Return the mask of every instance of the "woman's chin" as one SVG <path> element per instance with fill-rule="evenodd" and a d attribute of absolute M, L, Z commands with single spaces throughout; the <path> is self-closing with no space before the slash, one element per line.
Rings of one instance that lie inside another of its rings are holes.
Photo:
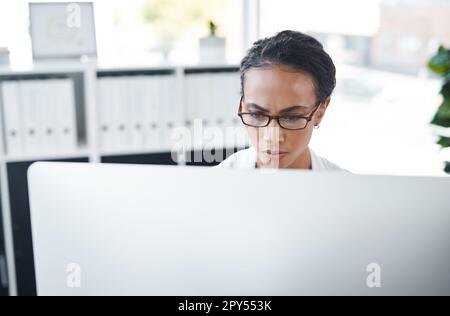
<path fill-rule="evenodd" d="M 262 155 L 259 160 L 259 163 L 260 167 L 265 168 L 274 168 L 279 169 L 288 168 L 289 164 L 288 160 L 286 159 L 286 155 L 285 155 L 278 157 L 270 157 L 266 155 Z"/>

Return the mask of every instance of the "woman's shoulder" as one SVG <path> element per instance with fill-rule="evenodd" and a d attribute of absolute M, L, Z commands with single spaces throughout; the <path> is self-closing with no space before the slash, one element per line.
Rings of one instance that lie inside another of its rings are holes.
<path fill-rule="evenodd" d="M 326 171 L 324 170 L 331 171 L 339 171 L 350 172 L 334 163 L 329 161 L 329 160 L 318 155 L 312 150 L 310 148 L 311 158 L 312 170 L 317 171 Z"/>

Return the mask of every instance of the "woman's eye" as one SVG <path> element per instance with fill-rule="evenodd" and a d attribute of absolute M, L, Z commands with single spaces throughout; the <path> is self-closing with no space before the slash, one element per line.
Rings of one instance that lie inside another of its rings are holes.
<path fill-rule="evenodd" d="M 304 118 L 301 116 L 285 116 L 282 118 L 284 121 L 293 122 L 298 121 Z"/>
<path fill-rule="evenodd" d="M 264 119 L 265 117 L 263 114 L 259 113 L 250 113 L 251 117 L 257 119 Z"/>

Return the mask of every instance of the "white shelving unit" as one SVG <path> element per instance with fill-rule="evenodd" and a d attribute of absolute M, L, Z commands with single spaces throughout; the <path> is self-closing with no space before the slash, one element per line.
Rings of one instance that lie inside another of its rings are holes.
<path fill-rule="evenodd" d="M 100 127 L 98 99 L 97 90 L 99 77 L 144 75 L 167 71 L 173 73 L 177 87 L 176 100 L 183 110 L 186 111 L 186 77 L 193 73 L 203 73 L 238 72 L 239 68 L 237 65 L 202 65 L 186 66 L 174 65 L 139 67 L 116 67 L 102 68 L 93 63 L 84 64 L 44 65 L 37 65 L 30 69 L 20 70 L 0 69 L 0 83 L 5 80 L 28 78 L 44 78 L 59 75 L 66 76 L 75 75 L 81 78 L 83 95 L 77 106 L 78 113 L 77 118 L 83 120 L 76 125 L 83 128 L 82 139 L 78 139 L 79 146 L 75 151 L 26 155 L 9 155 L 6 148 L 3 111 L 0 111 L 1 118 L 0 139 L 0 174 L 1 198 L 6 252 L 8 267 L 9 289 L 11 295 L 18 295 L 16 276 L 14 245 L 10 197 L 10 193 L 13 189 L 8 179 L 8 164 L 44 160 L 59 160 L 79 158 L 87 158 L 89 163 L 102 163 L 102 157 L 109 156 L 143 155 L 148 154 L 170 152 L 171 148 L 164 147 L 148 150 L 144 148 L 125 150 L 102 150 L 100 142 Z M 219 149 L 232 147 L 241 149 L 249 145 L 246 139 L 238 143 L 228 144 L 219 142 L 199 148 L 193 147 L 187 148 L 186 153 L 193 151 L 207 149 L 213 147 Z M 236 111 L 240 96 L 236 95 Z M 186 113 L 181 113 L 184 119 Z"/>

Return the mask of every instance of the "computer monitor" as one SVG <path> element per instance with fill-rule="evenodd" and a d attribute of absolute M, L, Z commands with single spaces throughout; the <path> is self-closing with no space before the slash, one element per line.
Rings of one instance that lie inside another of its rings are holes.
<path fill-rule="evenodd" d="M 337 172 L 228 170 L 196 167 L 60 163 L 38 162 L 28 169 L 32 232 L 38 295 L 166 295 L 189 296 L 363 295 L 450 295 L 450 178 L 419 177 L 369 176 Z"/>

